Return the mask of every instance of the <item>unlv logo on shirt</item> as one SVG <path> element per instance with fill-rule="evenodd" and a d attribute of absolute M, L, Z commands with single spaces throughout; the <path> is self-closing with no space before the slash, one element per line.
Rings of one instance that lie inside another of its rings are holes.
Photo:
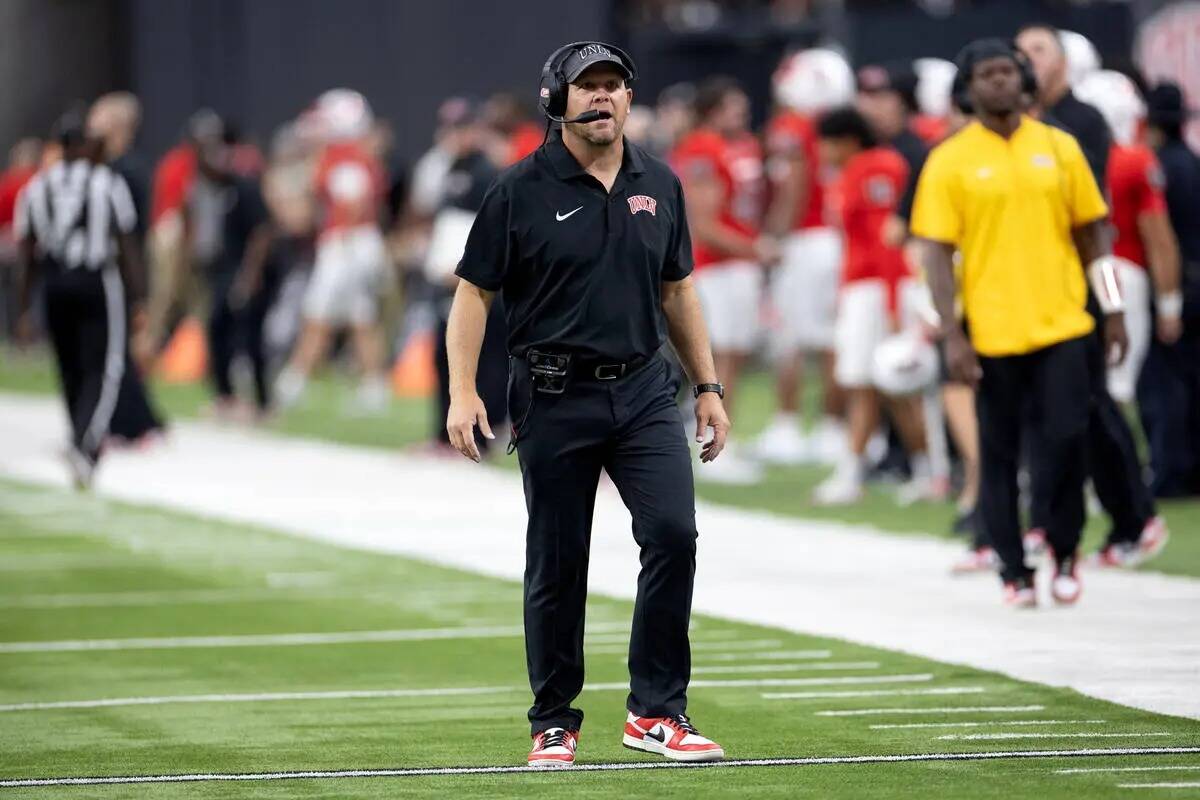
<path fill-rule="evenodd" d="M 652 216 L 656 216 L 656 199 L 645 195 L 628 196 L 627 200 L 632 214 L 636 215 L 640 211 L 648 211 Z"/>

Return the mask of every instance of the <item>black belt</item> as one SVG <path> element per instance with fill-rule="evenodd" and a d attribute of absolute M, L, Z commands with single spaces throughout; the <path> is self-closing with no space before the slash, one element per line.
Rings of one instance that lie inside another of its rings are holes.
<path fill-rule="evenodd" d="M 535 388 L 545 393 L 558 394 L 564 392 L 569 380 L 595 381 L 604 382 L 616 380 L 631 374 L 649 362 L 649 357 L 636 355 L 633 359 L 624 362 L 598 358 L 586 358 L 568 353 L 554 353 L 530 349 L 524 359 L 530 372 L 536 377 L 534 384 Z"/>

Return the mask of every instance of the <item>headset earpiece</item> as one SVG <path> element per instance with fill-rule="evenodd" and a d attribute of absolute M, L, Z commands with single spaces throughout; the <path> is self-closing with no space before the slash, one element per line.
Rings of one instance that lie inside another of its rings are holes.
<path fill-rule="evenodd" d="M 544 115 L 552 119 L 565 116 L 567 107 L 568 85 L 562 70 L 562 66 L 575 48 L 590 44 L 599 44 L 611 51 L 622 63 L 630 75 L 626 82 L 631 83 L 638 78 L 637 68 L 631 57 L 622 49 L 602 42 L 588 41 L 580 41 L 565 45 L 552 52 L 542 68 L 538 103 Z"/>

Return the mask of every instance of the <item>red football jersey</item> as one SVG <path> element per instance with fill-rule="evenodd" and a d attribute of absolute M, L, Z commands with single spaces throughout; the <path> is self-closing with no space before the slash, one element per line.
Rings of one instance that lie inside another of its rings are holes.
<path fill-rule="evenodd" d="M 801 230 L 826 226 L 824 188 L 820 178 L 820 168 L 818 148 L 818 138 L 815 126 L 809 118 L 791 110 L 784 110 L 777 114 L 769 123 L 766 134 L 767 157 L 783 157 L 792 158 L 800 154 L 806 163 L 807 200 L 801 207 L 797 208 L 792 230 Z"/>
<path fill-rule="evenodd" d="M 671 155 L 670 161 L 686 190 L 689 179 L 711 177 L 719 181 L 724 192 L 718 220 L 723 224 L 750 238 L 757 238 L 761 222 L 764 194 L 762 152 L 756 138 L 749 134 L 734 140 L 728 140 L 712 130 L 698 129 L 684 137 Z M 693 238 L 693 251 L 695 267 L 702 268 L 711 264 L 729 260 L 727 255 Z"/>
<path fill-rule="evenodd" d="M 157 223 L 159 219 L 167 213 L 180 210 L 186 202 L 195 178 L 197 163 L 195 152 L 190 145 L 180 144 L 169 151 L 158 164 L 154 174 L 151 219 L 151 224 Z"/>
<path fill-rule="evenodd" d="M 323 214 L 322 232 L 377 223 L 384 189 L 383 172 L 377 161 L 358 142 L 339 142 L 328 145 L 322 153 L 316 170 L 315 183 Z"/>
<path fill-rule="evenodd" d="M 1146 256 L 1137 222 L 1140 215 L 1147 213 L 1166 213 L 1166 202 L 1163 192 L 1164 178 L 1156 158 L 1150 149 L 1141 145 L 1124 146 L 1115 144 L 1110 149 L 1106 179 L 1112 209 L 1111 218 L 1116 234 L 1113 246 L 1114 254 L 1145 268 Z"/>
<path fill-rule="evenodd" d="M 881 278 L 888 282 L 891 298 L 891 307 L 895 309 L 895 286 L 910 273 L 900 248 L 887 246 L 883 241 L 883 224 L 894 212 L 904 192 L 909 168 L 902 156 L 890 148 L 878 147 L 858 153 L 847 161 L 838 182 L 837 197 L 845 238 L 845 256 L 843 270 L 843 282 Z"/>

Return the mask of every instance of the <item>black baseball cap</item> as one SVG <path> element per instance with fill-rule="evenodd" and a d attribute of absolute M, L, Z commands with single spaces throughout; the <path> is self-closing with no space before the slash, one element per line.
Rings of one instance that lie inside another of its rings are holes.
<path fill-rule="evenodd" d="M 1152 124 L 1180 124 L 1193 115 L 1192 111 L 1187 108 L 1184 96 L 1179 85 L 1172 82 L 1164 82 L 1157 85 L 1146 94 L 1147 115 L 1148 121 Z"/>
<path fill-rule="evenodd" d="M 867 65 L 859 69 L 856 78 L 858 92 L 882 92 L 889 91 L 897 93 L 908 108 L 915 111 L 918 107 L 916 93 L 918 77 L 910 61 L 899 61 L 883 64 L 875 64 Z"/>
<path fill-rule="evenodd" d="M 577 47 L 563 60 L 561 70 L 567 82 L 572 84 L 587 68 L 600 63 L 612 63 L 627 81 L 633 79 L 633 74 L 620 55 L 608 46 L 599 42 L 588 42 Z"/>

